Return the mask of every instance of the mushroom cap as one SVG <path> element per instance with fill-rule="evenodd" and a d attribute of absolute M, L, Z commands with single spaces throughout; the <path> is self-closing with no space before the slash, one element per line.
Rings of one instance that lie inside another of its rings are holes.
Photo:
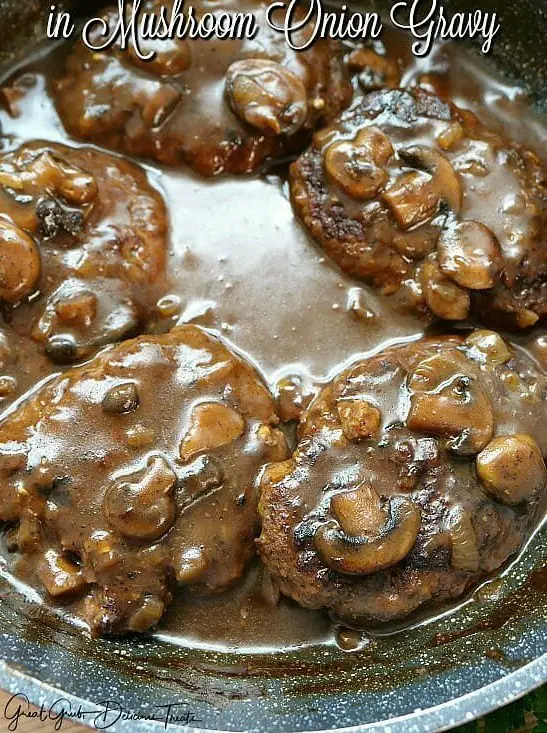
<path fill-rule="evenodd" d="M 41 272 L 41 262 L 39 250 L 35 242 L 31 236 L 15 224 L 5 219 L 0 216 L 0 299 L 9 304 L 14 304 L 31 294 L 37 288 Z"/>
<path fill-rule="evenodd" d="M 476 460 L 477 473 L 486 491 L 500 501 L 510 505 L 532 500 L 547 483 L 547 471 L 540 447 L 532 436 L 523 434 L 497 436 L 481 451 Z"/>
<path fill-rule="evenodd" d="M 492 288 L 496 283 L 503 267 L 503 261 L 499 244 L 495 236 L 490 229 L 480 222 L 468 220 L 446 228 L 441 233 L 437 246 L 439 266 L 443 273 L 452 278 L 459 286 L 473 290 L 482 290 Z"/>
<path fill-rule="evenodd" d="M 113 529 L 125 537 L 136 540 L 157 540 L 164 535 L 174 522 L 176 514 L 176 507 L 173 497 L 173 493 L 176 483 L 176 474 L 163 456 L 157 455 L 149 458 L 143 471 L 119 479 L 109 487 L 105 496 L 104 509 Z"/>
<path fill-rule="evenodd" d="M 358 132 L 352 140 L 337 140 L 327 147 L 324 153 L 324 164 L 325 172 L 336 185 L 346 194 L 352 198 L 359 200 L 365 200 L 371 198 L 384 186 L 388 179 L 388 175 L 383 166 L 394 153 L 393 147 L 389 139 L 379 128 L 369 127 Z"/>
<path fill-rule="evenodd" d="M 440 267 L 436 256 L 430 256 L 424 263 L 421 270 L 421 281 L 425 302 L 434 314 L 445 320 L 454 321 L 466 319 L 470 313 L 471 299 L 468 291 L 460 286 L 452 279 L 444 274 Z"/>
<path fill-rule="evenodd" d="M 315 537 L 315 545 L 321 557 L 331 569 L 345 574 L 358 575 L 367 575 L 395 565 L 407 555 L 416 541 L 420 529 L 421 515 L 419 507 L 406 497 L 400 496 L 391 499 L 382 525 L 370 536 L 363 534 L 356 536 L 347 534 L 336 521 L 330 521 L 318 528 Z"/>
<path fill-rule="evenodd" d="M 449 444 L 454 452 L 465 454 L 477 453 L 485 447 L 491 438 L 494 430 L 494 413 L 492 404 L 481 378 L 471 362 L 455 350 L 431 356 L 419 363 L 409 378 L 410 404 L 406 422 L 408 428 L 449 439 Z"/>
<path fill-rule="evenodd" d="M 240 59 L 231 64 L 226 73 L 225 91 L 231 109 L 242 120 L 267 135 L 293 135 L 305 124 L 308 113 L 308 99 L 306 89 L 301 79 L 288 69 L 275 61 L 258 58 Z"/>
<path fill-rule="evenodd" d="M 408 164 L 428 172 L 431 177 L 431 187 L 437 194 L 440 200 L 445 202 L 456 215 L 461 211 L 463 196 L 461 181 L 459 176 L 446 156 L 438 150 L 424 145 L 415 145 L 398 150 L 399 156 Z"/>

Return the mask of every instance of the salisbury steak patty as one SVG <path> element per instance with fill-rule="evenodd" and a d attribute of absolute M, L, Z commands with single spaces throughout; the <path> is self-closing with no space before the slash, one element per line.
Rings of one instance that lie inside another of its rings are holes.
<path fill-rule="evenodd" d="M 158 296 L 163 291 L 168 228 L 166 210 L 161 196 L 150 186 L 143 170 L 131 163 L 97 151 L 35 141 L 0 156 L 0 302 L 5 320 L 21 335 L 30 336 L 45 347 L 46 353 L 56 362 L 70 362 L 89 356 L 100 347 L 138 333 L 150 318 Z"/>
<path fill-rule="evenodd" d="M 253 40 L 199 39 L 166 41 L 159 44 L 141 42 L 144 53 L 157 52 L 153 62 L 141 61 L 133 50 L 121 51 L 118 45 L 103 53 L 93 52 L 79 41 L 68 58 L 64 74 L 53 86 L 60 117 L 71 134 L 124 152 L 148 157 L 172 165 L 186 163 L 203 175 L 210 176 L 226 171 L 239 173 L 253 171 L 266 160 L 303 147 L 309 141 L 305 133 L 322 121 L 332 119 L 351 99 L 351 86 L 344 72 L 339 48 L 334 42 L 320 40 L 308 50 L 296 53 L 286 45 L 283 35 L 272 29 L 266 19 L 268 3 L 251 0 L 227 0 L 221 3 L 204 0 L 195 5 L 200 16 L 208 12 L 218 17 L 236 13 L 252 13 L 259 30 Z M 118 12 L 118 7 L 104 10 L 104 17 L 114 29 Z M 142 8 L 147 12 L 157 12 L 161 3 L 149 0 Z M 273 16 L 281 23 L 284 10 Z M 93 42 L 104 40 L 94 35 Z"/>
<path fill-rule="evenodd" d="M 14 554 L 15 572 L 36 586 L 42 585 L 53 599 L 72 604 L 71 608 L 95 633 L 144 631 L 158 622 L 171 598 L 170 587 L 174 581 L 198 592 L 219 592 L 240 577 L 253 552 L 257 519 L 254 477 L 263 462 L 282 460 L 287 456 L 284 437 L 275 427 L 277 419 L 273 400 L 255 372 L 212 337 L 195 327 L 180 327 L 161 337 L 142 337 L 117 346 L 49 383 L 0 425 L 0 520 L 10 523 L 5 541 Z"/>
<path fill-rule="evenodd" d="M 527 328 L 547 315 L 546 173 L 533 153 L 488 130 L 474 115 L 425 92 L 392 90 L 372 93 L 355 103 L 339 120 L 315 135 L 311 148 L 291 166 L 291 191 L 293 206 L 311 234 L 345 272 L 372 283 L 386 294 L 396 294 L 397 305 L 443 319 L 464 320 L 471 313 L 484 320 L 516 328 Z"/>
<path fill-rule="evenodd" d="M 439 602 L 461 595 L 465 589 L 498 567 L 519 548 L 530 527 L 538 497 L 545 492 L 547 478 L 544 457 L 547 452 L 547 381 L 531 360 L 514 351 L 494 332 L 476 331 L 465 340 L 457 338 L 432 339 L 392 348 L 354 365 L 327 385 L 304 414 L 299 429 L 299 442 L 292 458 L 265 468 L 261 481 L 262 533 L 258 541 L 260 555 L 282 592 L 310 609 L 328 608 L 340 617 L 356 622 L 398 620 L 429 601 Z"/>

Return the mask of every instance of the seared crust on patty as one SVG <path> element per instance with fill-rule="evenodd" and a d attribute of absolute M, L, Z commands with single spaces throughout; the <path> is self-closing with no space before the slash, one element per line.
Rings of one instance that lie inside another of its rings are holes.
<path fill-rule="evenodd" d="M 414 310 L 428 318 L 462 320 L 472 315 L 483 321 L 516 329 L 529 327 L 547 315 L 546 173 L 535 154 L 490 131 L 473 115 L 422 90 L 374 92 L 357 101 L 337 121 L 315 134 L 312 145 L 291 167 L 291 197 L 296 212 L 312 236 L 346 273 L 369 282 L 394 298 L 400 308 Z"/>
<path fill-rule="evenodd" d="M 297 447 L 291 459 L 267 467 L 262 474 L 260 506 L 262 532 L 258 542 L 260 557 L 282 592 L 309 609 L 327 608 L 340 618 L 355 622 L 385 622 L 404 618 L 426 603 L 437 604 L 456 597 L 502 564 L 520 547 L 534 519 L 538 498 L 545 493 L 547 478 L 544 460 L 547 448 L 544 426 L 547 409 L 547 381 L 531 361 L 509 348 L 495 332 L 477 331 L 464 340 L 459 338 L 428 339 L 386 350 L 347 369 L 327 385 L 302 416 Z"/>

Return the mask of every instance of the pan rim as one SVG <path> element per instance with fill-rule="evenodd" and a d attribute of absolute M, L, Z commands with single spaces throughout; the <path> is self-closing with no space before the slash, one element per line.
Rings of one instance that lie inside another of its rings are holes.
<path fill-rule="evenodd" d="M 386 720 L 340 728 L 314 729 L 305 733 L 441 733 L 470 722 L 517 700 L 541 686 L 547 679 L 547 652 L 517 670 L 501 677 L 495 681 L 463 695 L 432 707 Z M 0 687 L 11 694 L 24 693 L 34 706 L 48 705 L 48 696 L 61 693 L 75 708 L 94 703 L 64 691 L 22 671 L 13 669 L 5 660 L 0 660 Z M 165 723 L 140 720 L 119 721 L 108 728 L 113 733 L 156 733 L 165 728 Z M 169 724 L 169 728 L 187 733 L 246 733 L 235 729 L 207 728 Z M 95 728 L 89 720 L 85 719 L 77 723 L 90 728 Z M 269 728 L 257 727 L 253 733 L 269 733 Z M 296 733 L 285 728 L 284 733 Z"/>

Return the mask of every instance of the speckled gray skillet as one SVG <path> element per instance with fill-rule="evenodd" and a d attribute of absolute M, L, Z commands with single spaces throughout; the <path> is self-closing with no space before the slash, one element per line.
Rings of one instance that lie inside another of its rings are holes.
<path fill-rule="evenodd" d="M 165 724 L 137 718 L 164 718 L 170 704 L 179 729 L 274 732 L 339 730 L 393 733 L 422 733 L 445 730 L 507 703 L 547 680 L 547 530 L 542 526 L 519 557 L 497 581 L 486 584 L 456 610 L 433 622 L 374 640 L 358 653 L 348 654 L 332 646 L 317 646 L 287 653 L 266 654 L 219 653 L 206 650 L 173 647 L 153 638 L 110 641 L 92 641 L 27 601 L 0 581 L 0 687 L 27 696 L 31 701 L 48 709 L 61 698 L 65 701 L 53 706 L 53 716 L 62 709 L 88 725 L 131 733 L 165 730 Z M 499 10 L 503 16 L 503 33 L 491 60 L 508 75 L 526 84 L 539 106 L 547 107 L 547 61 L 543 52 L 547 30 L 547 0 L 513 2 L 486 0 L 477 3 L 464 0 L 455 5 Z M 0 64 L 6 61 L 10 50 L 5 39 L 11 39 L 14 48 L 34 36 L 36 15 L 50 0 L 0 0 Z M 97 718 L 103 702 L 111 700 L 109 712 Z M 9 727 L 0 709 L 0 730 Z M 89 10 L 89 1 L 80 4 Z"/>

